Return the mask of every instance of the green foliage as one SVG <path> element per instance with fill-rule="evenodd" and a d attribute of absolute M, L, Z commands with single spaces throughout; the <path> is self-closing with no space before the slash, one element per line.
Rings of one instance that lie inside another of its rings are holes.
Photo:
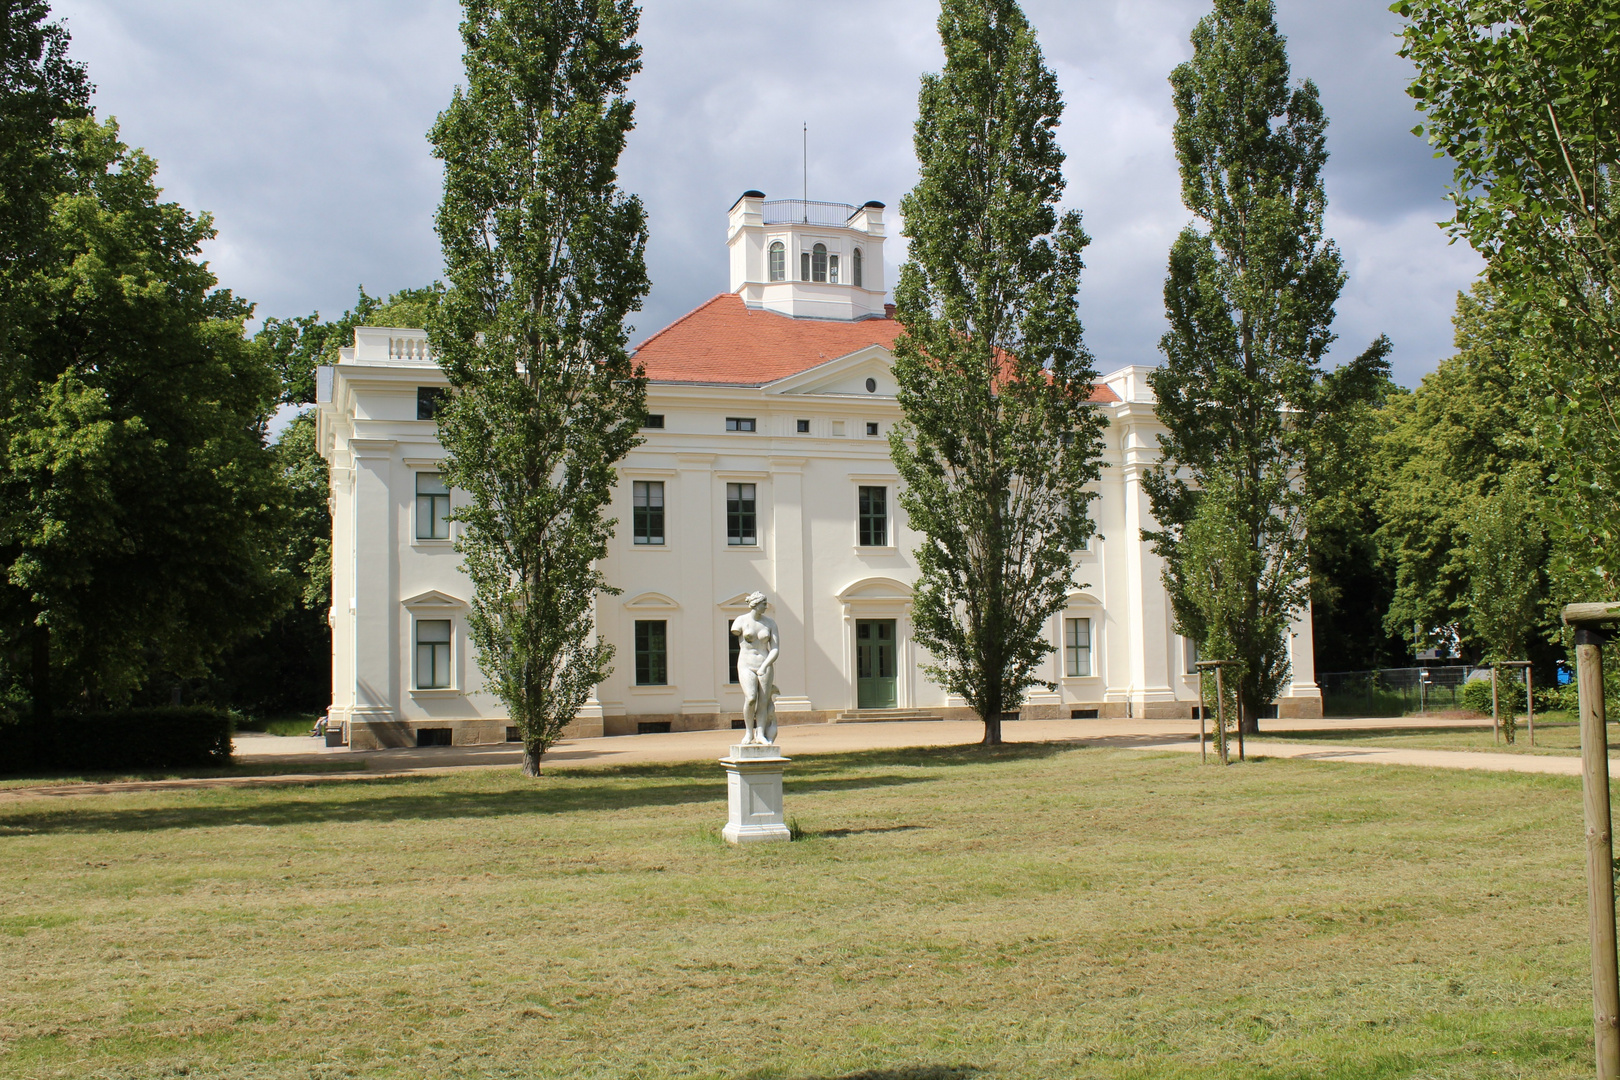
<path fill-rule="evenodd" d="M 352 344 L 354 328 L 364 326 L 426 329 L 427 321 L 442 292 L 442 286 L 436 285 L 401 290 L 382 300 L 371 296 L 360 285 L 355 306 L 335 320 L 322 321 L 319 312 L 290 318 L 267 318 L 253 340 L 268 351 L 282 382 L 282 402 L 295 405 L 312 403 L 315 399 L 315 367 L 336 362 L 338 350 Z"/>
<path fill-rule="evenodd" d="M 9 394 L 0 399 L 0 562 L 7 571 L 0 592 L 0 622 L 11 656 L 25 656 L 34 710 L 48 716 L 54 695 L 93 704 L 126 702 L 141 687 L 202 676 L 225 649 L 262 629 L 291 598 L 291 580 L 275 563 L 274 539 L 281 511 L 282 486 L 263 434 L 279 388 L 263 354 L 242 336 L 249 306 L 220 288 L 200 256 L 201 243 L 215 235 L 210 219 L 160 201 L 153 159 L 120 143 L 116 125 L 88 117 L 60 121 L 56 135 L 69 161 L 30 275 L 10 282 L 4 353 Z"/>
<path fill-rule="evenodd" d="M 1377 452 L 1380 526 L 1377 540 L 1396 576 L 1396 591 L 1384 618 L 1388 631 L 1408 635 L 1416 622 L 1425 634 L 1453 627 L 1468 649 L 1496 659 L 1524 659 L 1531 650 L 1549 675 L 1552 657 L 1543 641 L 1554 630 L 1549 609 L 1549 546 L 1544 532 L 1550 467 L 1541 464 L 1533 389 L 1526 386 L 1526 353 L 1537 347 L 1516 310 L 1502 303 L 1499 291 L 1483 281 L 1457 299 L 1456 353 L 1442 362 L 1413 394 L 1390 398 Z"/>
<path fill-rule="evenodd" d="M 986 723 L 986 743 L 999 742 L 999 716 L 1018 706 L 1051 646 L 1046 629 L 1072 589 L 1072 555 L 1095 530 L 1087 512 L 1098 470 L 1103 417 L 1088 403 L 1095 374 L 1075 308 L 1085 237 L 1077 211 L 1058 215 L 1064 156 L 1054 136 L 1063 108 L 1054 74 L 1045 66 L 1032 27 L 1012 0 L 944 0 L 938 26 L 945 53 L 944 71 L 923 76 L 914 141 L 922 176 L 900 207 L 911 246 L 896 289 L 896 316 L 906 329 L 893 351 L 904 421 L 890 433 L 891 453 L 903 482 L 898 498 L 912 528 L 923 534 L 911 616 L 916 637 L 938 660 L 924 669 L 949 692 L 961 695 Z"/>
<path fill-rule="evenodd" d="M 468 622 L 487 681 L 523 734 L 529 774 L 608 671 L 614 649 L 594 635 L 592 619 L 597 593 L 612 591 L 595 567 L 617 522 L 602 517 L 617 478 L 614 465 L 636 444 L 645 404 L 645 378 L 629 363 L 625 319 L 646 294 L 644 211 L 639 199 L 618 191 L 616 169 L 634 113 L 625 88 L 639 66 L 638 9 L 624 0 L 466 0 L 462 30 L 467 78 L 430 133 L 435 152 L 445 163 L 445 195 L 436 219 L 451 285 L 428 319 L 434 351 L 453 390 L 438 415 L 448 480 L 467 495 L 460 548 L 476 592 Z"/>
<path fill-rule="evenodd" d="M 1313 83 L 1291 87 L 1284 40 L 1276 28 L 1271 0 L 1218 0 L 1193 33 L 1194 56 L 1170 76 L 1178 117 L 1174 132 L 1185 203 L 1202 224 L 1185 228 L 1171 249 L 1165 295 L 1170 330 L 1160 342 L 1168 362 L 1149 376 L 1165 426 L 1161 461 L 1144 479 L 1159 528 L 1142 533 L 1166 561 L 1164 574 L 1180 632 L 1201 643 L 1205 658 L 1241 660 L 1240 697 L 1245 728 L 1253 731 L 1260 708 L 1280 691 L 1288 677 L 1287 634 L 1290 621 L 1307 603 L 1311 579 L 1307 528 L 1312 512 L 1355 456 L 1349 438 L 1358 428 L 1347 413 L 1376 398 L 1386 388 L 1388 340 L 1381 338 L 1355 360 L 1328 374 L 1320 368 L 1344 275 L 1338 250 L 1322 233 L 1326 121 Z M 1203 596 L 1213 579 L 1190 564 L 1183 547 L 1206 490 L 1220 487 L 1222 529 L 1234 531 L 1222 551 L 1240 544 L 1255 554 L 1244 567 L 1229 559 L 1221 579 L 1232 598 Z M 1213 642 L 1204 609 L 1229 604 L 1237 611 Z"/>
<path fill-rule="evenodd" d="M 0 738 L 6 742 L 6 772 L 22 773 L 44 770 L 113 770 L 205 767 L 231 764 L 234 722 L 230 712 L 205 707 L 168 707 L 79 714 L 48 721 L 23 718 L 0 726 Z"/>
<path fill-rule="evenodd" d="M 1526 354 L 1528 383 L 1537 387 L 1545 457 L 1558 465 L 1548 519 L 1555 544 L 1558 588 L 1573 600 L 1620 599 L 1620 505 L 1612 496 L 1620 487 L 1620 424 L 1613 406 L 1620 384 L 1620 263 L 1616 262 L 1620 233 L 1613 197 L 1613 170 L 1620 155 L 1620 0 L 1403 0 L 1391 7 L 1407 19 L 1402 52 L 1418 69 L 1409 91 L 1428 118 L 1415 130 L 1454 162 L 1452 231 L 1485 255 L 1504 304 L 1517 308 L 1542 348 Z"/>

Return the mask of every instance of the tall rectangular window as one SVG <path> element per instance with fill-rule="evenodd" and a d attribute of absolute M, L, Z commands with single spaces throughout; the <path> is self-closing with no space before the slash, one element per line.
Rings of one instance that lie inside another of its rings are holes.
<path fill-rule="evenodd" d="M 1197 673 L 1197 665 L 1200 660 L 1200 651 L 1198 643 L 1192 639 L 1183 639 L 1184 643 L 1185 673 L 1192 676 Z"/>
<path fill-rule="evenodd" d="M 636 681 L 638 685 L 667 685 L 667 623 L 663 620 L 636 620 L 634 626 L 635 641 L 634 649 Z"/>
<path fill-rule="evenodd" d="M 728 643 L 728 683 L 734 685 L 739 684 L 738 666 L 740 655 L 740 635 L 731 632 L 732 619 L 727 618 L 724 623 L 724 630 Z"/>
<path fill-rule="evenodd" d="M 450 493 L 441 474 L 422 472 L 416 474 L 416 539 L 427 539 L 440 540 L 449 538 Z"/>
<path fill-rule="evenodd" d="M 430 420 L 435 419 L 439 404 L 447 393 L 447 389 L 443 387 L 417 387 L 417 420 Z"/>
<path fill-rule="evenodd" d="M 1091 620 L 1087 618 L 1070 618 L 1065 620 L 1065 640 L 1066 676 L 1071 677 L 1083 677 L 1090 676 L 1092 672 L 1091 653 Z"/>
<path fill-rule="evenodd" d="M 752 546 L 757 544 L 756 511 L 756 485 L 751 483 L 727 483 L 726 488 L 727 530 L 728 546 Z"/>
<path fill-rule="evenodd" d="M 886 488 L 881 486 L 861 486 L 858 490 L 858 546 L 886 546 L 888 542 L 886 500 Z"/>
<path fill-rule="evenodd" d="M 660 481 L 633 481 L 633 543 L 639 545 L 664 545 L 664 483 Z"/>
<path fill-rule="evenodd" d="M 802 251 L 800 262 L 801 276 L 800 280 L 807 282 L 811 280 L 811 254 L 807 251 Z"/>
<path fill-rule="evenodd" d="M 451 622 L 447 620 L 417 620 L 416 625 L 416 686 L 420 689 L 432 689 L 447 688 L 451 686 L 450 670 L 451 650 Z"/>
<path fill-rule="evenodd" d="M 839 283 L 839 268 L 840 256 L 837 254 L 829 254 L 828 259 L 828 279 L 829 283 Z"/>

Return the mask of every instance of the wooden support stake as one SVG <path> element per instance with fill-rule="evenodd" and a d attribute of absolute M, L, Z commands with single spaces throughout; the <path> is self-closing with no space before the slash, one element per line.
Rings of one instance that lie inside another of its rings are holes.
<path fill-rule="evenodd" d="M 1218 752 L 1222 766 L 1229 765 L 1229 759 L 1224 718 L 1224 689 L 1222 667 L 1216 666 L 1217 726 Z"/>
<path fill-rule="evenodd" d="M 1205 669 L 1197 669 L 1200 689 L 1199 708 L 1199 715 L 1200 731 L 1199 735 L 1201 764 L 1207 763 L 1207 755 L 1205 744 L 1207 701 Z"/>
<path fill-rule="evenodd" d="M 1501 730 L 1499 718 L 1498 681 L 1498 669 L 1493 662 L 1491 670 L 1492 707 L 1493 729 L 1493 742 L 1499 745 L 1501 741 Z"/>
<path fill-rule="evenodd" d="M 1526 694 L 1528 735 L 1529 746 L 1534 748 L 1534 719 L 1532 675 L 1532 669 L 1528 661 L 1524 669 Z"/>
<path fill-rule="evenodd" d="M 1620 1080 L 1620 972 L 1617 967 L 1613 857 L 1602 648 L 1605 638 L 1604 631 L 1583 625 L 1576 630 L 1577 676 L 1581 738 L 1594 1006 L 1594 1037 L 1598 1080 Z"/>

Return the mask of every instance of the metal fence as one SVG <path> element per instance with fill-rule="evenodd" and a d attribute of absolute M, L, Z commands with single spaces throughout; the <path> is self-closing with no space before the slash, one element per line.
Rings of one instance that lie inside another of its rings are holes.
<path fill-rule="evenodd" d="M 1316 680 L 1322 692 L 1325 714 L 1329 716 L 1394 716 L 1462 708 L 1458 692 L 1474 668 L 1465 665 L 1384 669 L 1318 674 Z"/>
<path fill-rule="evenodd" d="M 772 200 L 762 204 L 763 219 L 766 224 L 803 224 L 833 226 L 844 226 L 858 209 L 853 204 L 798 200 Z"/>

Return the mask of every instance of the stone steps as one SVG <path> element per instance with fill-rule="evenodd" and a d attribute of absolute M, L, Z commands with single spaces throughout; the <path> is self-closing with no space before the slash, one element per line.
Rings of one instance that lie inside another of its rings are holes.
<path fill-rule="evenodd" d="M 838 723 L 857 723 L 943 721 L 943 717 L 924 710 L 914 709 L 851 709 L 838 714 L 831 722 Z"/>

